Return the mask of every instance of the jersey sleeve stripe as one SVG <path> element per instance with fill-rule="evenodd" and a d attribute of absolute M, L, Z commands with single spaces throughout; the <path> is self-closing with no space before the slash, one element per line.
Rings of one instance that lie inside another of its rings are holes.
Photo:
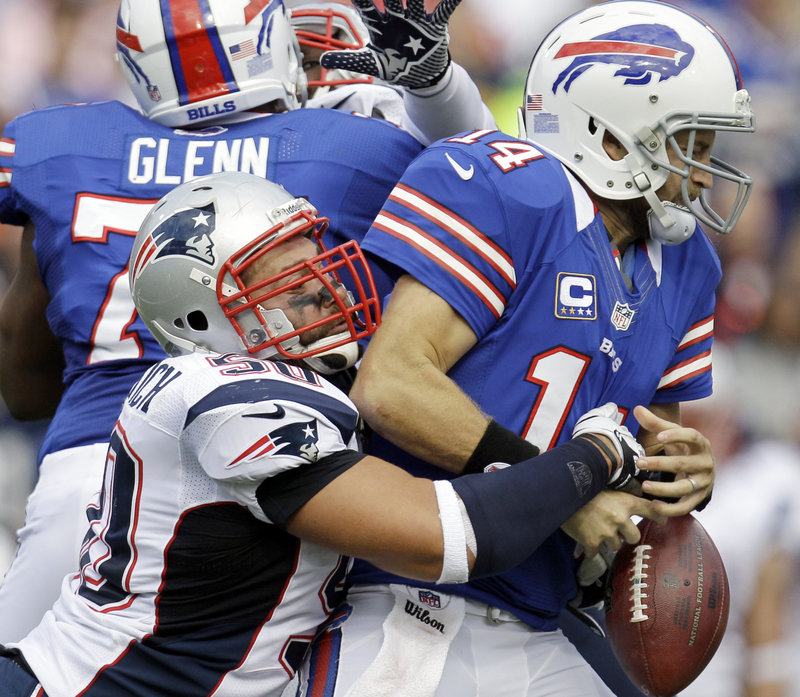
<path fill-rule="evenodd" d="M 684 349 L 703 340 L 713 336 L 714 328 L 714 317 L 712 316 L 700 321 L 691 327 L 678 346 L 678 350 Z"/>
<path fill-rule="evenodd" d="M 498 319 L 505 308 L 505 298 L 480 272 L 457 256 L 449 248 L 420 229 L 403 220 L 384 212 L 378 215 L 373 224 L 374 227 L 410 245 L 444 269 L 475 294 L 489 309 Z"/>
<path fill-rule="evenodd" d="M 12 172 L 10 168 L 0 168 L 0 187 L 8 187 L 11 185 L 12 177 Z"/>
<path fill-rule="evenodd" d="M 390 195 L 389 199 L 421 215 L 455 237 L 486 260 L 504 279 L 512 288 L 516 288 L 516 276 L 512 260 L 505 252 L 469 223 L 426 196 L 402 184 L 398 184 Z"/>
<path fill-rule="evenodd" d="M 15 151 L 15 141 L 7 138 L 0 138 L 0 156 L 5 156 L 10 157 L 14 155 Z"/>
<path fill-rule="evenodd" d="M 676 365 L 666 372 L 657 386 L 657 390 L 661 390 L 673 387 L 678 384 L 687 380 L 701 373 L 710 371 L 712 362 L 710 349 L 683 362 Z"/>

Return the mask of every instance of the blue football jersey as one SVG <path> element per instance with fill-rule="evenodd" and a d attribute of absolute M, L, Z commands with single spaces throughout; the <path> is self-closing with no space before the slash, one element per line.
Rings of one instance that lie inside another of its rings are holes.
<path fill-rule="evenodd" d="M 415 159 L 392 192 L 365 239 L 363 248 L 395 269 L 412 275 L 454 307 L 478 336 L 478 342 L 448 373 L 484 412 L 545 450 L 568 440 L 578 416 L 610 400 L 618 404 L 632 433 L 639 429 L 630 412 L 635 405 L 694 399 L 709 395 L 715 288 L 721 276 L 718 257 L 701 230 L 680 246 L 664 247 L 652 242 L 637 244 L 632 251 L 631 290 L 626 283 L 599 213 L 580 183 L 557 161 L 530 144 L 495 131 L 478 131 L 436 142 Z M 500 577 L 478 580 L 455 591 L 515 613 L 534 627 L 555 628 L 559 611 L 574 594 L 574 541 L 558 530 L 524 565 Z M 418 461 L 376 436 L 372 451 L 420 475 L 441 478 L 442 471 Z M 386 582 L 390 577 L 360 562 L 353 577 L 356 582 Z"/>
<path fill-rule="evenodd" d="M 89 443 L 107 441 L 128 390 L 148 366 L 165 356 L 135 312 L 127 281 L 128 258 L 136 230 L 153 203 L 179 183 L 204 174 L 226 170 L 251 172 L 278 182 L 294 195 L 307 198 L 331 221 L 326 240 L 329 246 L 354 238 L 360 241 L 397 179 L 422 146 L 412 136 L 385 122 L 322 109 L 304 109 L 201 130 L 172 129 L 152 122 L 138 112 L 116 101 L 57 107 L 27 113 L 8 123 L 0 140 L 0 221 L 20 225 L 30 218 L 36 226 L 34 246 L 42 278 L 51 298 L 47 314 L 52 331 L 62 344 L 66 360 L 66 392 L 47 433 L 40 454 Z M 387 291 L 386 279 L 379 279 L 380 292 Z"/>

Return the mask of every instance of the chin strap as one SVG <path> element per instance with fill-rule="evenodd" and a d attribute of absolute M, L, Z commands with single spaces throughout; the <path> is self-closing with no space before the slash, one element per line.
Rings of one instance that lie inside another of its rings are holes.
<path fill-rule="evenodd" d="M 696 219 L 693 213 L 685 207 L 675 203 L 658 201 L 658 207 L 663 211 L 663 215 L 651 204 L 651 209 L 648 213 L 648 223 L 651 239 L 663 245 L 671 246 L 679 244 L 689 239 L 696 229 Z M 670 221 L 665 226 L 664 221 Z"/>
<path fill-rule="evenodd" d="M 360 346 L 355 340 L 350 342 L 301 360 L 312 369 L 324 375 L 328 375 L 342 371 L 355 365 L 360 356 Z M 345 335 L 349 336 L 349 332 L 343 332 L 319 340 L 303 348 L 308 351 L 338 341 Z"/>
<path fill-rule="evenodd" d="M 634 183 L 650 207 L 647 217 L 651 238 L 662 245 L 672 246 L 682 243 L 691 237 L 696 227 L 696 219 L 693 213 L 686 207 L 670 202 L 664 202 L 660 200 L 647 175 L 634 157 L 629 153 L 624 159 L 628 166 Z"/>

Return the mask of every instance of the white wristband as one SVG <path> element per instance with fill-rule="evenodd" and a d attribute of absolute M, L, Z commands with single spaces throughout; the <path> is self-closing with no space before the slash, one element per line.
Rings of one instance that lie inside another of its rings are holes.
<path fill-rule="evenodd" d="M 464 520 L 462 516 L 457 495 L 450 482 L 445 480 L 436 480 L 434 484 L 439 510 L 439 517 L 441 522 L 444 546 L 442 571 L 437 583 L 465 583 L 469 577 L 469 571 Z"/>

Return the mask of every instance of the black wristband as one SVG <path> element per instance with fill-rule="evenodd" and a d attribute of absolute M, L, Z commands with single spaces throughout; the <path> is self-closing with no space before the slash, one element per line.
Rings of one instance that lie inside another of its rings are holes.
<path fill-rule="evenodd" d="M 536 446 L 495 421 L 491 420 L 478 444 L 462 470 L 461 474 L 483 473 L 486 466 L 498 462 L 513 464 L 537 456 L 540 451 Z"/>
<path fill-rule="evenodd" d="M 577 437 L 588 440 L 599 448 L 608 458 L 610 462 L 609 467 L 612 473 L 617 469 L 618 454 L 614 453 L 597 434 L 586 432 Z"/>

